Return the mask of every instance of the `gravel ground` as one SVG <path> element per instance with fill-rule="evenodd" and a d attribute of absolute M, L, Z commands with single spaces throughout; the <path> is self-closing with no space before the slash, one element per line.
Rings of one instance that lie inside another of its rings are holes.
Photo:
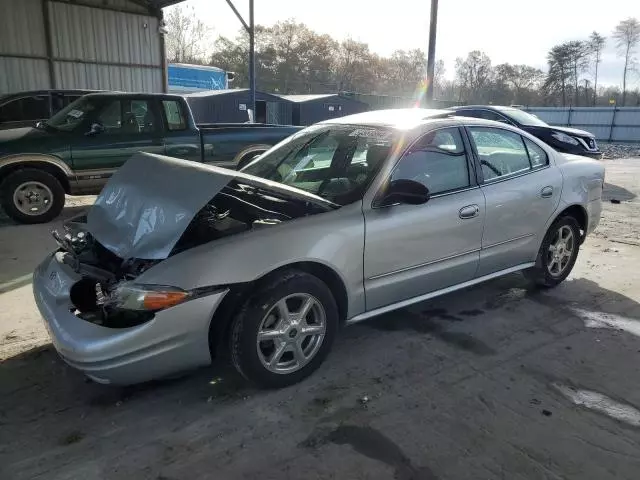
<path fill-rule="evenodd" d="M 603 159 L 609 159 L 636 158 L 640 157 L 640 144 L 624 144 L 608 143 L 600 142 L 599 144 L 600 148 L 603 153 Z"/>
<path fill-rule="evenodd" d="M 640 468 L 640 366 L 637 360 L 640 347 L 640 204 L 640 160 L 608 160 L 604 214 L 599 229 L 584 244 L 571 278 L 552 292 L 531 291 L 517 274 L 346 328 L 323 367 L 300 385 L 277 391 L 255 391 L 222 364 L 191 373 L 184 378 L 125 388 L 105 387 L 86 381 L 82 375 L 63 364 L 52 350 L 32 300 L 29 283 L 10 282 L 29 272 L 51 246 L 48 234 L 49 226 L 6 226 L 0 229 L 0 353 L 0 478 L 5 479 L 289 479 L 598 479 L 637 479 Z"/>

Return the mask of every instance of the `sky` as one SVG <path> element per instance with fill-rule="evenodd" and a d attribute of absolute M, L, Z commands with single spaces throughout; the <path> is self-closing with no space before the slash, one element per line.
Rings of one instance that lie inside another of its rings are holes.
<path fill-rule="evenodd" d="M 546 54 L 551 47 L 564 41 L 586 39 L 594 29 L 608 38 L 599 73 L 599 84 L 621 85 L 623 62 L 617 56 L 611 33 L 618 22 L 632 16 L 640 19 L 640 0 L 534 0 L 439 0 L 436 57 L 445 61 L 446 77 L 453 78 L 455 57 L 465 57 L 470 50 L 481 50 L 488 54 L 494 65 L 505 62 L 528 64 L 546 70 Z M 326 33 L 339 40 L 349 38 L 368 43 L 372 51 L 387 56 L 396 49 L 427 48 L 430 10 L 430 0 L 394 0 L 385 2 L 372 0 L 323 0 L 319 2 L 304 0 L 255 0 L 255 24 L 270 25 L 292 17 L 320 33 Z M 224 0 L 188 0 L 181 5 L 192 6 L 203 21 L 212 28 L 214 38 L 221 35 L 234 37 L 241 25 Z M 248 0 L 233 0 L 239 11 L 248 20 Z M 632 72 L 630 80 L 631 88 L 640 87 L 640 74 Z"/>

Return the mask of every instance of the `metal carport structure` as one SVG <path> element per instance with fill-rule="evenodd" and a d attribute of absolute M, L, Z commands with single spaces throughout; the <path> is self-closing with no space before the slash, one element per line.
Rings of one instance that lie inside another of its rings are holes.
<path fill-rule="evenodd" d="M 165 92 L 167 87 L 165 50 L 162 23 L 162 8 L 178 3 L 183 0 L 0 0 L 0 94 L 26 90 L 61 88 L 76 89 L 96 89 L 151 92 Z"/>

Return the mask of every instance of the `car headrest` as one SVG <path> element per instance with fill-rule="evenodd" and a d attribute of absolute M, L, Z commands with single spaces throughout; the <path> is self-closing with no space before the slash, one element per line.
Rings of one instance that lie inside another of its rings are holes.
<path fill-rule="evenodd" d="M 368 147 L 366 157 L 366 161 L 369 166 L 374 168 L 378 166 L 380 162 L 384 161 L 388 157 L 391 147 L 386 145 L 372 145 Z"/>

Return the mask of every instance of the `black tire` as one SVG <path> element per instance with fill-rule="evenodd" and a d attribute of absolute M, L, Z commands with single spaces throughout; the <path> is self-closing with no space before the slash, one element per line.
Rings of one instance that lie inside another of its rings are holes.
<path fill-rule="evenodd" d="M 330 350 L 339 325 L 339 315 L 336 302 L 328 286 L 315 276 L 298 270 L 289 270 L 263 283 L 248 299 L 233 321 L 230 331 L 230 351 L 232 363 L 239 373 L 252 383 L 264 388 L 280 388 L 297 383 L 313 373 L 323 362 Z M 326 328 L 322 342 L 314 356 L 301 368 L 290 373 L 274 373 L 264 366 L 258 354 L 257 342 L 258 332 L 264 318 L 281 299 L 293 294 L 308 294 L 318 301 L 324 311 Z"/>
<path fill-rule="evenodd" d="M 263 151 L 255 151 L 248 153 L 241 157 L 237 164 L 236 170 L 240 170 L 250 163 L 256 156 L 260 155 L 265 152 Z"/>
<path fill-rule="evenodd" d="M 551 288 L 556 286 L 566 279 L 571 272 L 577 259 L 581 242 L 581 236 L 580 227 L 576 219 L 571 216 L 561 216 L 549 227 L 541 246 L 536 259 L 536 265 L 523 271 L 524 276 L 536 286 L 543 288 Z M 573 234 L 573 248 L 571 256 L 568 262 L 560 274 L 555 276 L 550 273 L 547 253 L 552 242 L 556 234 L 562 227 L 569 227 Z"/>
<path fill-rule="evenodd" d="M 5 213 L 16 222 L 26 224 L 46 223 L 57 217 L 63 209 L 65 201 L 65 192 L 63 187 L 57 178 L 45 171 L 31 168 L 24 168 L 16 171 L 8 175 L 0 186 L 0 202 Z M 29 215 L 21 211 L 14 202 L 14 193 L 18 187 L 27 182 L 37 182 L 46 186 L 51 192 L 52 196 L 49 208 L 40 214 Z"/>

